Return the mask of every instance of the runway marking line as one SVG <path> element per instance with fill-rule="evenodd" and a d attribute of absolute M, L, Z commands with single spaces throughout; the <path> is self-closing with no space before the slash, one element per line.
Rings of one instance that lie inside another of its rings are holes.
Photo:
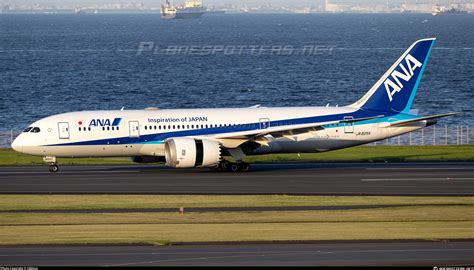
<path fill-rule="evenodd" d="M 18 171 L 8 172 L 0 172 L 0 175 L 19 174 L 47 174 L 52 175 L 71 174 L 85 174 L 104 173 L 133 173 L 142 172 L 138 170 L 134 170 L 136 171 L 68 171 L 62 172 L 55 174 L 50 173 L 52 172 L 45 171 L 41 171 L 23 172 Z"/>
<path fill-rule="evenodd" d="M 473 170 L 474 172 L 474 168 L 472 167 L 446 167 L 442 168 L 436 167 L 421 167 L 423 168 L 417 167 L 386 167 L 384 168 L 364 168 L 367 170 Z"/>
<path fill-rule="evenodd" d="M 345 250 L 337 251 L 339 250 L 330 251 L 332 250 L 324 251 L 319 250 L 315 251 L 299 251 L 291 252 L 293 251 L 267 252 L 260 253 L 242 252 L 221 252 L 213 253 L 211 254 L 227 253 L 242 254 L 240 255 L 215 256 L 187 258 L 177 259 L 170 259 L 149 261 L 133 262 L 108 265 L 104 265 L 107 267 L 146 264 L 169 262 L 173 262 L 184 261 L 217 259 L 232 258 L 256 257 L 277 256 L 283 256 L 321 254 L 361 253 L 368 253 L 405 252 L 441 252 L 452 251 L 457 252 L 470 251 L 468 252 L 474 251 L 474 249 L 451 249 L 417 249 L 395 250 Z M 191 254 L 199 255 L 199 252 L 191 252 Z M 162 255 L 170 255 L 172 254 L 164 253 L 159 253 Z M 181 254 L 177 253 L 171 255 L 179 255 Z"/>
<path fill-rule="evenodd" d="M 454 178 L 449 177 L 445 177 L 443 178 L 395 178 L 375 179 L 360 179 L 360 180 L 365 182 L 376 181 L 455 181 L 462 180 L 460 181 L 467 180 L 474 180 L 474 178 L 464 178 L 452 177 Z"/>

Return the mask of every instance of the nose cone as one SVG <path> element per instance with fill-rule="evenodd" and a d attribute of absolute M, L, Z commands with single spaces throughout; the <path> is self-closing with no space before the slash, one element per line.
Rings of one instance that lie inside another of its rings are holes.
<path fill-rule="evenodd" d="M 23 146 L 22 142 L 21 135 L 19 136 L 13 141 L 11 146 L 13 150 L 17 151 L 18 152 L 23 152 Z"/>

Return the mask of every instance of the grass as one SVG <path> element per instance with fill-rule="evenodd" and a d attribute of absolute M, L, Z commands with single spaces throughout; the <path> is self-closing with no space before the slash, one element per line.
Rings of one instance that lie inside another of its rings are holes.
<path fill-rule="evenodd" d="M 28 165 L 44 165 L 43 158 L 41 157 L 28 155 L 16 152 L 11 149 L 0 148 L 0 166 L 5 166 Z M 130 158 L 61 158 L 57 160 L 62 164 L 60 165 L 103 165 L 126 164 L 134 164 Z"/>
<path fill-rule="evenodd" d="M 276 154 L 257 156 L 250 156 L 245 159 L 249 162 L 274 162 L 303 161 L 326 162 L 386 162 L 421 161 L 474 161 L 474 145 L 459 145 L 454 146 L 362 146 L 322 153 L 282 154 Z M 0 166 L 25 165 L 39 165 L 44 164 L 41 157 L 36 157 L 18 153 L 10 149 L 0 149 Z M 134 164 L 130 159 L 124 158 L 59 158 L 59 163 L 63 165 L 90 165 L 94 164 L 99 165 L 106 164 Z"/>
<path fill-rule="evenodd" d="M 1 195 L 0 202 L 1 210 L 59 209 L 176 208 L 176 212 L 170 213 L 137 212 L 119 213 L 44 213 L 6 212 L 0 213 L 0 245 L 37 244 L 160 244 L 198 242 L 280 241 L 325 240 L 367 240 L 422 239 L 426 240 L 445 239 L 474 239 L 474 197 L 383 197 L 275 196 L 181 196 L 161 195 L 157 196 L 87 195 Z M 389 205 L 392 204 L 421 204 L 417 206 L 411 206 L 353 210 L 269 211 L 246 211 L 242 212 L 226 211 L 225 207 L 289 206 L 356 205 Z M 178 213 L 178 206 L 193 207 L 220 207 L 218 212 L 187 212 L 183 215 Z"/>
<path fill-rule="evenodd" d="M 201 242 L 231 242 L 254 241 L 297 241 L 320 240 L 393 240 L 402 239 L 406 240 L 469 239 L 473 238 L 473 221 L 444 221 L 436 222 L 431 221 L 427 222 L 371 222 L 359 223 L 355 222 L 275 223 L 227 224 L 175 224 L 171 225 L 165 224 L 123 224 L 101 225 L 70 225 L 48 226 L 4 226 L 0 232 L 0 244 L 5 245 L 34 244 L 152 244 L 160 245 L 172 243 Z"/>
<path fill-rule="evenodd" d="M 401 197 L 393 196 L 386 197 L 382 196 L 301 196 L 279 195 L 215 195 L 211 196 L 203 195 L 0 195 L 0 210 L 40 210 L 63 209 L 139 209 L 162 208 L 171 208 L 178 209 L 179 207 L 192 208 L 208 208 L 217 207 L 221 208 L 230 207 L 267 207 L 290 206 L 340 206 L 363 205 L 396 205 L 400 204 L 405 205 L 422 204 L 426 205 L 441 204 L 474 204 L 474 197 L 414 197 L 405 196 Z"/>
<path fill-rule="evenodd" d="M 431 161 L 474 161 L 474 145 L 462 145 L 458 146 L 362 146 L 321 153 L 301 153 L 298 157 L 298 154 L 275 154 L 260 156 L 253 156 L 246 158 L 246 161 L 251 162 L 291 161 L 337 162 L 382 162 Z"/>
<path fill-rule="evenodd" d="M 257 211 L 235 212 L 231 211 L 217 212 L 189 212 L 182 215 L 177 212 L 172 213 L 154 212 L 148 213 L 36 213 L 0 213 L 0 226 L 37 225 L 78 225 L 121 224 L 223 224 L 268 223 L 311 223 L 334 222 L 412 222 L 431 221 L 435 222 L 446 221 L 473 221 L 474 211 L 474 205 L 467 206 L 412 206 L 381 209 L 338 210 L 308 211 Z"/>

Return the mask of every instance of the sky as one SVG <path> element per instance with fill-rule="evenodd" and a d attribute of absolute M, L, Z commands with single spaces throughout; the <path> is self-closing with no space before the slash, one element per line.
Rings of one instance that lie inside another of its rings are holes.
<path fill-rule="evenodd" d="M 146 5 L 155 5 L 166 1 L 164 0 L 0 0 L 0 5 L 10 4 L 11 5 L 20 5 L 25 4 L 32 5 L 36 4 L 45 5 L 82 5 L 105 4 L 118 3 L 125 4 L 131 2 L 138 3 L 142 3 Z M 310 6 L 320 2 L 324 2 L 324 0 L 203 0 L 204 5 L 214 5 L 231 4 L 255 6 L 262 5 L 285 6 Z M 474 0 L 329 0 L 333 3 L 342 4 L 387 4 L 385 3 L 396 4 L 405 2 L 416 3 L 414 2 L 423 3 L 431 3 L 440 4 L 459 3 L 474 2 Z M 171 0 L 171 2 L 177 4 L 182 3 L 186 0 Z"/>

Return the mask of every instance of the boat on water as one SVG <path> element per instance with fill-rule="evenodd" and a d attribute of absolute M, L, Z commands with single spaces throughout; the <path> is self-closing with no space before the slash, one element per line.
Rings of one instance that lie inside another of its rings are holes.
<path fill-rule="evenodd" d="M 211 9 L 207 9 L 205 13 L 208 14 L 225 14 L 226 12 L 225 10 Z"/>
<path fill-rule="evenodd" d="M 167 0 L 166 4 L 162 5 L 160 12 L 161 12 L 161 18 L 166 19 L 192 19 L 199 18 L 206 13 L 206 8 L 202 4 L 202 0 L 186 0 L 185 4 L 176 6 L 172 4 Z"/>
<path fill-rule="evenodd" d="M 77 14 L 85 14 L 86 12 L 85 10 L 79 7 L 77 7 L 74 9 L 74 13 Z"/>

